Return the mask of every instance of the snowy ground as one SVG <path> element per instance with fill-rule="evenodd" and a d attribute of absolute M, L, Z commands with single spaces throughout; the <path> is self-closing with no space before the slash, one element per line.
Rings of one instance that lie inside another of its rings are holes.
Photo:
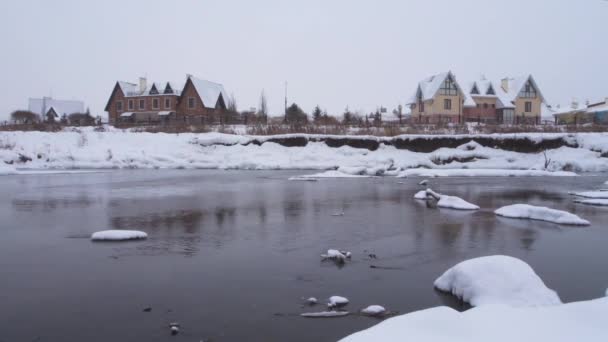
<path fill-rule="evenodd" d="M 20 169 L 79 169 L 146 168 L 262 169 L 288 169 L 337 170 L 332 176 L 354 175 L 365 176 L 385 175 L 420 176 L 541 175 L 548 175 L 548 171 L 601 172 L 608 171 L 608 158 L 601 157 L 602 153 L 608 152 L 608 134 L 592 133 L 574 135 L 556 134 L 532 134 L 479 136 L 499 140 L 505 138 L 525 138 L 536 141 L 562 136 L 573 144 L 577 144 L 580 148 L 562 147 L 546 151 L 546 155 L 542 153 L 521 153 L 502 150 L 470 142 L 456 148 L 439 148 L 430 153 L 414 152 L 381 143 L 391 138 L 352 136 L 348 139 L 370 139 L 380 142 L 379 148 L 374 151 L 346 146 L 331 148 L 324 142 L 309 141 L 304 147 L 287 147 L 267 140 L 282 138 L 319 139 L 328 137 L 297 135 L 256 137 L 215 133 L 192 134 L 137 133 L 113 129 L 105 132 L 96 132 L 91 129 L 83 129 L 79 131 L 67 131 L 55 133 L 43 132 L 0 132 L 0 161 Z M 573 175 L 569 172 L 560 172 L 553 175 Z M 402 136 L 402 140 L 421 136 Z M 0 173 L 9 173 L 4 169 L 0 169 Z M 445 139 L 453 136 L 439 136 Z M 477 136 L 471 135 L 471 140 Z"/>
<path fill-rule="evenodd" d="M 481 342 L 492 341 L 498 342 L 531 341 L 607 341 L 608 331 L 605 324 L 605 318 L 608 313 L 608 298 L 575 303 L 562 304 L 557 294 L 548 288 L 528 264 L 516 258 L 499 255 L 468 260 L 458 264 L 447 271 L 435 281 L 435 286 L 441 290 L 450 292 L 471 304 L 475 307 L 462 313 L 447 307 L 438 307 L 402 315 L 385 321 L 373 327 L 344 338 L 342 342 L 443 341 Z"/>

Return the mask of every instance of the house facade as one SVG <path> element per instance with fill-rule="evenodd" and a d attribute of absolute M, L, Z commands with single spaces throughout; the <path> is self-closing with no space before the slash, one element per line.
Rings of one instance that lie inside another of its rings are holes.
<path fill-rule="evenodd" d="M 204 80 L 188 75 L 183 89 L 170 82 L 152 83 L 149 87 L 146 78 L 140 78 L 139 84 L 118 81 L 115 85 L 105 108 L 108 114 L 110 124 L 127 123 L 155 123 L 175 121 L 180 121 L 188 123 L 213 123 L 218 114 L 223 113 L 226 109 L 227 96 L 222 85 L 217 83 Z"/>
<path fill-rule="evenodd" d="M 473 122 L 493 124 L 539 124 L 541 120 L 541 107 L 544 102 L 544 98 L 535 81 L 531 75 L 517 78 L 504 78 L 497 84 L 483 78 L 468 84 L 466 88 L 462 88 L 451 71 L 432 76 L 420 82 L 409 104 L 412 114 L 412 121 L 418 123 L 436 123 L 441 122 L 456 123 Z"/>

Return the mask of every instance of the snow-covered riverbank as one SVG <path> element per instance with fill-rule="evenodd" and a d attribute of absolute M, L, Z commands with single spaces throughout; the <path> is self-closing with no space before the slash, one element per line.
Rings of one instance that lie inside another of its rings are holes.
<path fill-rule="evenodd" d="M 374 175 L 396 175 L 405 170 L 419 168 L 442 170 L 454 169 L 571 171 L 578 172 L 608 172 L 608 158 L 602 156 L 608 154 L 608 134 L 596 133 L 574 134 L 544 134 L 538 133 L 520 134 L 449 136 L 409 136 L 389 137 L 294 135 L 260 137 L 214 133 L 192 134 L 138 133 L 117 130 L 97 132 L 87 128 L 77 131 L 51 132 L 0 132 L 0 161 L 17 169 L 87 169 L 134 168 L 269 169 L 303 169 L 328 170 L 341 168 L 352 173 Z M 557 148 L 527 153 L 514 151 L 536 149 L 542 146 Z M 502 174 L 493 170 L 492 175 Z M 432 150 L 422 153 L 418 150 Z M 523 146 L 517 147 L 519 140 Z M 416 144 L 407 145 L 408 141 Z"/>

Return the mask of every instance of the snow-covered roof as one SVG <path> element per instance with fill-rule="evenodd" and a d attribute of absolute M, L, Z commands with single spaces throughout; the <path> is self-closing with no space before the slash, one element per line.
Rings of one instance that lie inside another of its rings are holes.
<path fill-rule="evenodd" d="M 224 89 L 223 85 L 213 82 L 205 80 L 190 76 L 190 80 L 191 80 L 194 87 L 203 102 L 203 105 L 207 108 L 215 108 L 219 99 L 219 96 L 222 95 L 224 101 L 228 101 L 228 97 Z"/>
<path fill-rule="evenodd" d="M 502 81 L 500 87 L 505 95 L 505 99 L 512 101 L 516 101 L 515 100 L 527 82 L 530 81 L 535 89 L 542 102 L 545 102 L 544 96 L 543 96 L 532 75 L 526 75 L 528 76 L 523 76 L 512 78 L 505 78 L 506 84 L 508 89 L 504 89 L 502 86 Z"/>
<path fill-rule="evenodd" d="M 58 100 L 48 97 L 42 98 L 29 98 L 28 109 L 30 111 L 36 113 L 42 116 L 47 114 L 51 107 L 54 108 L 55 112 L 60 116 L 64 114 L 68 115 L 74 113 L 84 113 L 84 102 L 75 100 Z"/>
<path fill-rule="evenodd" d="M 450 71 L 437 74 L 429 77 L 419 82 L 415 92 L 411 97 L 409 103 L 416 103 L 419 93 L 420 93 L 423 101 L 425 101 L 433 99 L 441 87 L 442 83 L 445 81 L 448 76 L 451 76 L 458 89 L 458 91 L 464 94 L 454 75 Z"/>
<path fill-rule="evenodd" d="M 180 95 L 182 90 L 173 86 L 177 83 L 165 82 L 154 82 L 142 92 L 139 88 L 139 85 L 129 82 L 119 81 L 118 84 L 122 91 L 125 97 L 145 96 L 168 95 Z M 170 84 L 173 91 L 173 93 L 169 94 L 164 94 L 165 89 L 167 84 Z M 154 86 L 158 92 L 158 94 L 149 94 Z"/>

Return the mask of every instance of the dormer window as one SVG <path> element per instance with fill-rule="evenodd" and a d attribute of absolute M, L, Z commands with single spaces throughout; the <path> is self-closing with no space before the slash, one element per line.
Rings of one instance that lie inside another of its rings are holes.
<path fill-rule="evenodd" d="M 154 83 L 149 93 L 151 95 L 155 95 L 159 94 L 158 90 L 157 89 L 155 84 Z"/>
<path fill-rule="evenodd" d="M 458 89 L 455 82 L 454 81 L 451 76 L 452 75 L 448 75 L 442 84 L 440 88 L 439 94 L 441 95 L 445 95 L 452 96 L 458 95 Z"/>
<path fill-rule="evenodd" d="M 489 85 L 488 89 L 486 93 L 488 95 L 495 95 L 495 92 L 492 86 L 493 85 Z"/>
<path fill-rule="evenodd" d="M 472 88 L 470 93 L 473 94 L 479 94 L 479 91 L 476 85 L 474 85 L 473 88 Z"/>
<path fill-rule="evenodd" d="M 168 82 L 164 91 L 164 94 L 173 94 L 173 90 Z"/>

